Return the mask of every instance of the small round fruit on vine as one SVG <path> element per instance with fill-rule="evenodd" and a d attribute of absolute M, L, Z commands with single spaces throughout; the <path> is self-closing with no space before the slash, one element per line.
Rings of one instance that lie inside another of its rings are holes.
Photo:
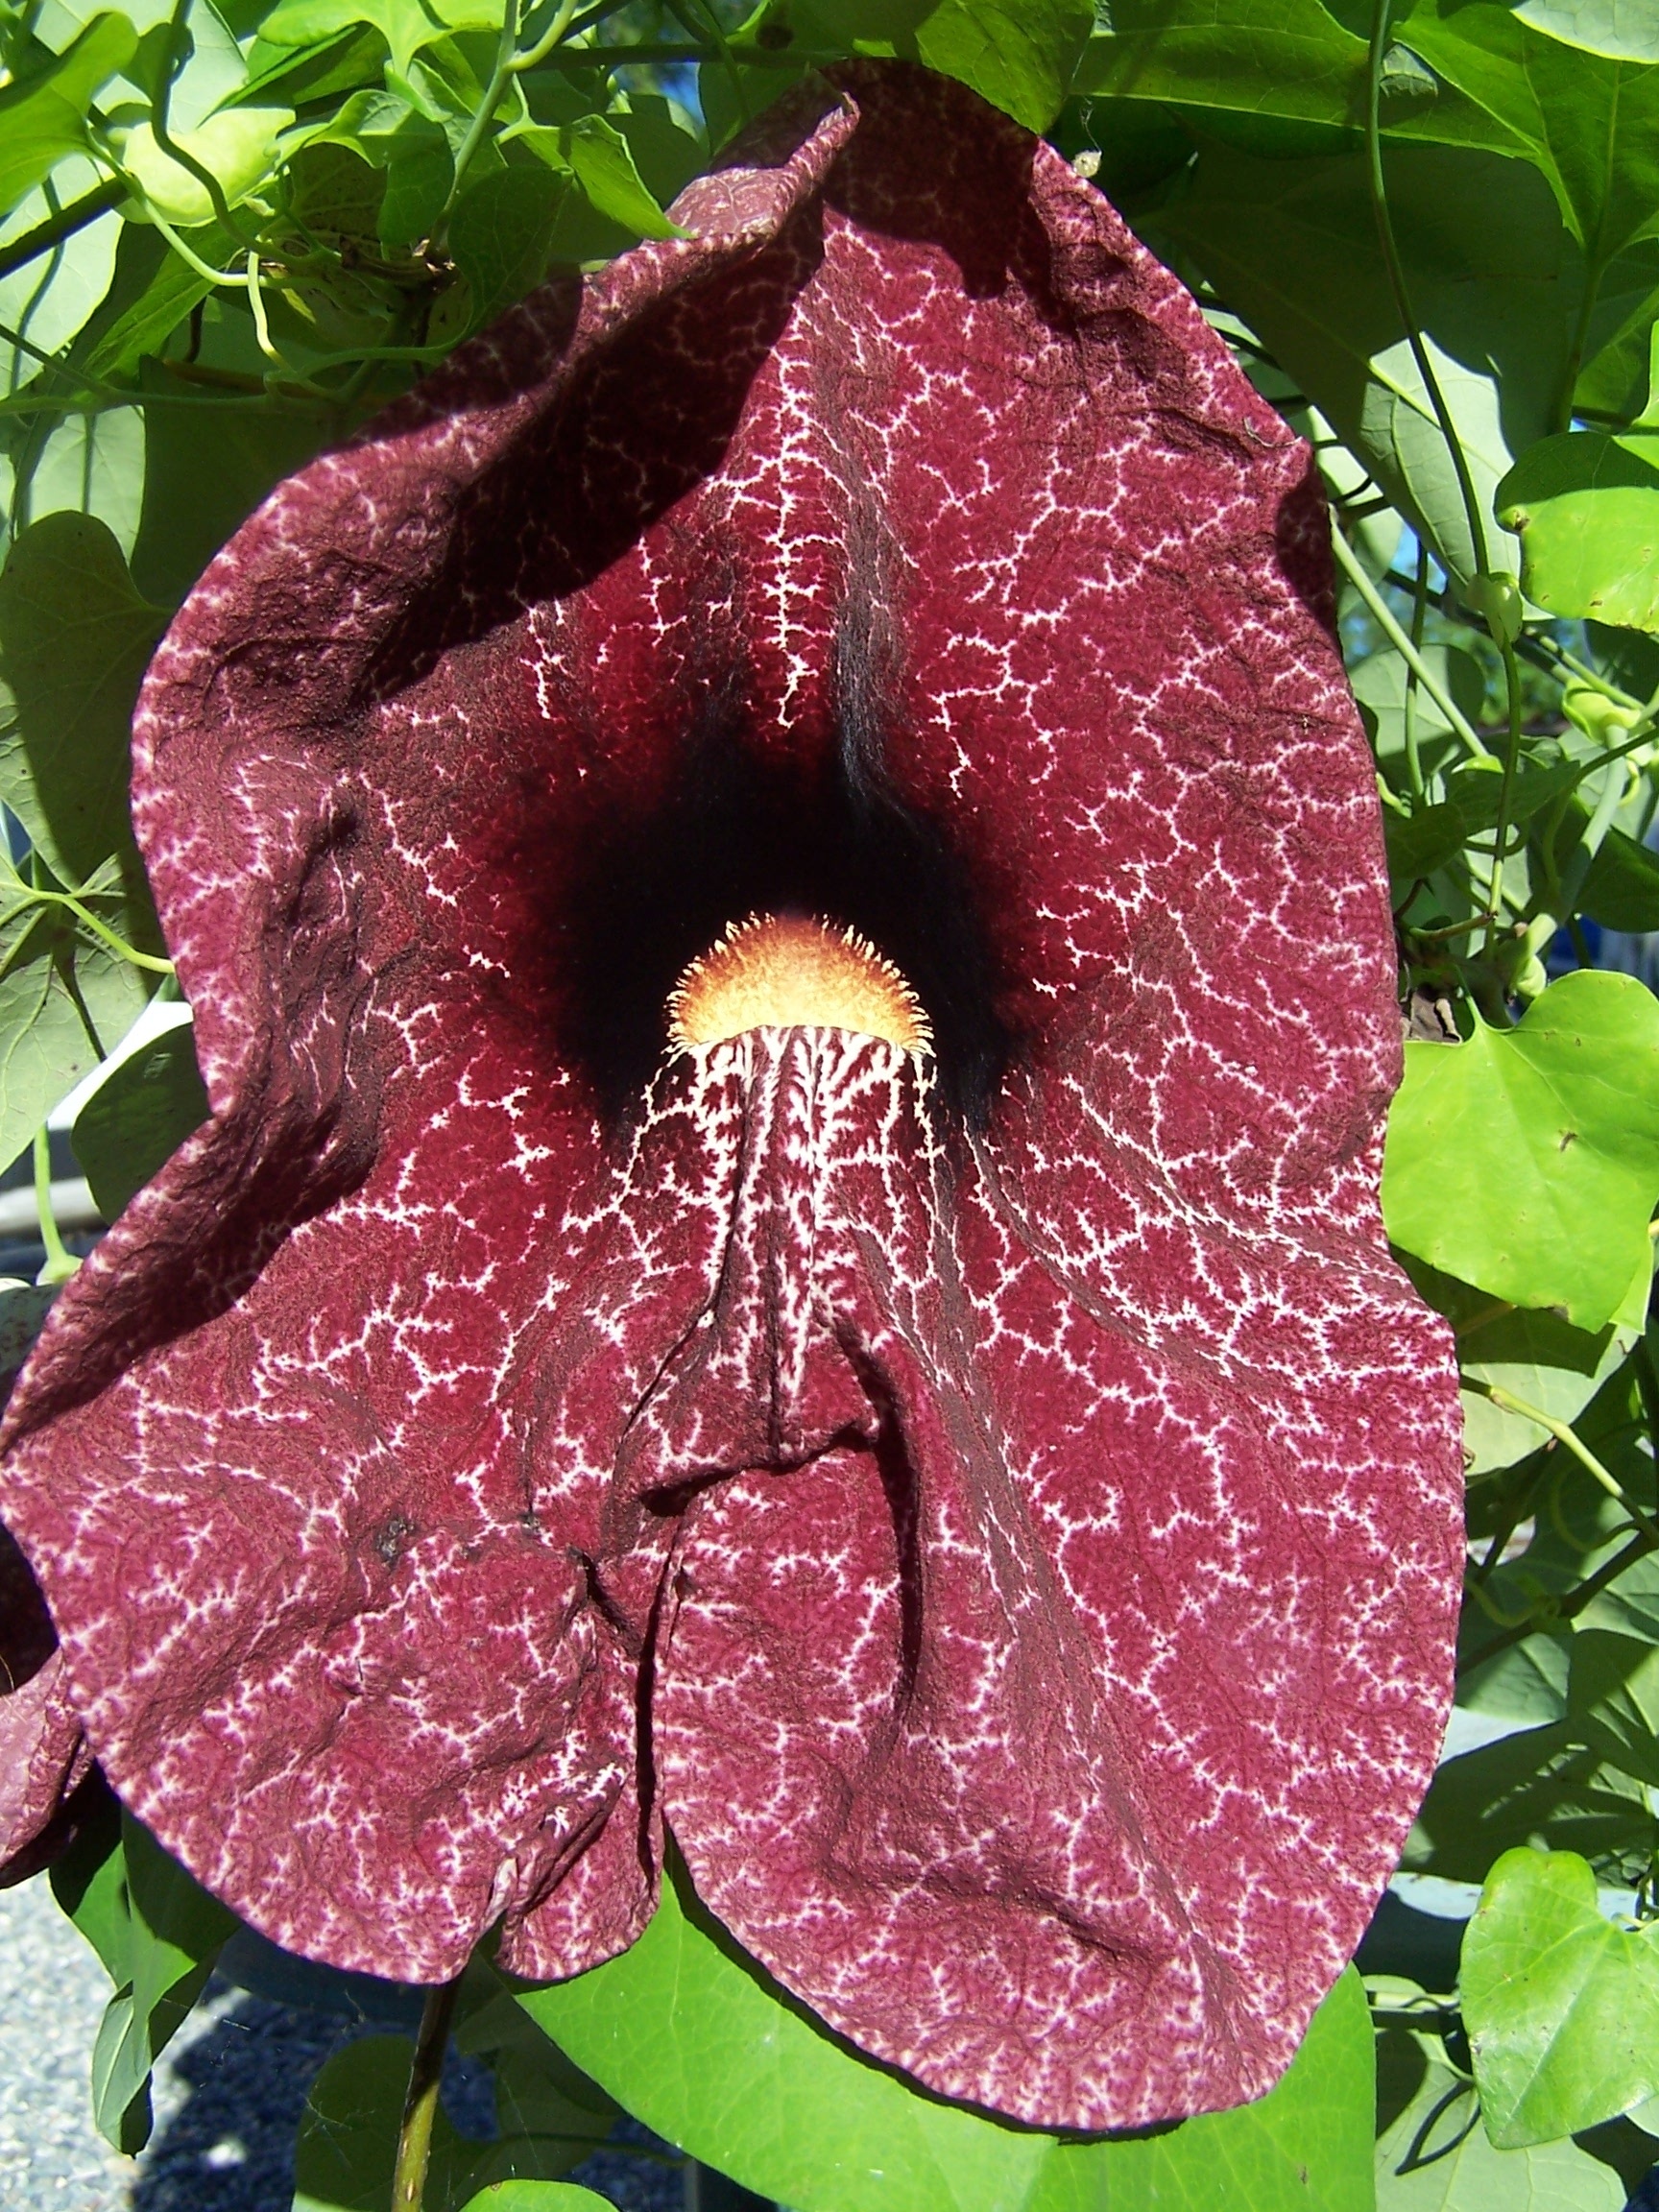
<path fill-rule="evenodd" d="M 1469 607 L 1484 619 L 1496 642 L 1503 646 L 1512 645 L 1520 634 L 1524 623 L 1525 602 L 1515 580 L 1510 574 L 1488 570 L 1472 577 L 1463 593 Z"/>

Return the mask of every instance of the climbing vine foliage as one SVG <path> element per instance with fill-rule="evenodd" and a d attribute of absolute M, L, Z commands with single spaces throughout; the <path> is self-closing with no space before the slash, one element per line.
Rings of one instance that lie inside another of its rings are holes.
<path fill-rule="evenodd" d="M 498 2130 L 480 2143 L 432 2112 L 405 2034 L 350 2042 L 316 2080 L 297 2145 L 298 2208 L 383 2206 L 422 2159 L 427 2205 L 576 2212 L 584 2194 L 561 2179 L 629 2112 L 689 2155 L 805 2212 L 1079 2211 L 1214 2203 L 1217 2178 L 1247 2212 L 1444 2212 L 1550 2203 L 1614 2212 L 1659 2153 L 1659 1345 L 1648 1320 L 1659 1166 L 1659 1006 L 1645 978 L 1659 896 L 1659 41 L 1650 11 L 1578 0 L 8 0 L 0 9 L 0 1162 L 34 1173 L 41 1246 L 0 1289 L 0 1346 L 12 1372 L 75 1258 L 53 1213 L 76 1172 L 109 1221 L 200 1120 L 205 1098 L 127 812 L 128 728 L 139 678 L 172 613 L 221 544 L 277 482 L 355 429 L 545 278 L 679 233 L 665 209 L 742 130 L 812 72 L 858 57 L 921 61 L 1049 138 L 1184 280 L 1257 388 L 1314 447 L 1333 511 L 1342 645 L 1372 748 L 1392 893 L 1407 1071 L 1389 1121 L 1382 1195 L 1389 1237 L 1415 1286 L 1455 1332 L 1463 1382 L 1469 1550 L 1455 1719 L 1393 1893 L 1280 2085 L 1258 2103 L 1130 2141 L 1059 2138 L 928 2097 L 824 2031 L 735 1949 L 677 1869 L 646 1936 L 610 1963 L 548 1990 L 523 1990 L 481 1950 L 435 2023 L 493 2075 Z M 114 1992 L 90 2067 L 95 2124 L 123 2149 L 147 2138 L 151 2066 L 243 1932 L 130 1817 L 110 1813 L 84 1828 L 49 1879 L 109 1972 Z"/>

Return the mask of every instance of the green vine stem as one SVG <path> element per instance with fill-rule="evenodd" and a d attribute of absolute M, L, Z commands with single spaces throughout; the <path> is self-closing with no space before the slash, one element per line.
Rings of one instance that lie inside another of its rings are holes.
<path fill-rule="evenodd" d="M 1572 427 L 1575 391 L 1583 363 L 1591 325 L 1606 266 L 1604 259 L 1592 259 L 1586 253 L 1584 275 L 1584 288 L 1569 347 L 1553 427 L 1558 434 Z"/>
<path fill-rule="evenodd" d="M 1564 673 L 1615 705 L 1634 712 L 1646 704 L 1578 658 L 1547 633 L 1523 633 L 1514 639 L 1518 655 L 1561 682 Z M 1454 620 L 1462 620 L 1462 613 L 1449 588 L 1428 593 L 1428 604 Z M 1380 581 L 1410 599 L 1416 591 L 1415 580 L 1391 568 Z M 1344 503 L 1344 513 L 1352 519 L 1359 519 L 1362 512 L 1350 501 Z"/>
<path fill-rule="evenodd" d="M 433 2128 L 445 2054 L 460 1983 L 460 1979 L 429 1988 L 424 2002 L 398 2135 L 392 2198 L 392 2212 L 422 2212 Z"/>
<path fill-rule="evenodd" d="M 1492 758 L 1491 751 L 1457 708 L 1394 615 L 1339 529 L 1331 531 L 1334 555 L 1390 642 L 1402 654 L 1409 669 L 1473 757 Z"/>
<path fill-rule="evenodd" d="M 195 156 L 177 144 L 170 134 L 169 120 L 173 85 L 184 63 L 183 45 L 193 0 L 176 0 L 160 60 L 151 119 L 152 133 L 159 150 L 202 184 L 207 193 L 217 222 L 247 252 L 256 252 L 256 241 L 235 221 L 218 179 Z"/>
<path fill-rule="evenodd" d="M 1465 1584 L 1468 1595 L 1474 1599 L 1480 1610 L 1496 1626 L 1510 1631 L 1521 1631 L 1536 1620 L 1534 1609 L 1530 1605 L 1518 1612 L 1511 1612 L 1502 1607 L 1479 1581 L 1472 1579 Z"/>
<path fill-rule="evenodd" d="M 50 1190 L 51 1179 L 49 1133 L 44 1123 L 36 1132 L 33 1142 L 34 1187 L 42 1242 L 46 1255 L 45 1263 L 36 1279 L 39 1285 L 56 1285 L 65 1281 L 77 1271 L 81 1262 L 65 1250 L 53 1212 Z"/>
<path fill-rule="evenodd" d="M 1504 671 L 1507 726 L 1497 818 L 1494 829 L 1493 857 L 1486 902 L 1488 916 L 1485 948 L 1490 950 L 1502 911 L 1502 890 L 1515 780 L 1519 761 L 1522 731 L 1522 702 L 1519 670 L 1512 638 L 1503 637 L 1499 640 Z"/>
<path fill-rule="evenodd" d="M 1503 759 L 1492 874 L 1486 904 L 1489 916 L 1484 947 L 1490 951 L 1500 917 L 1503 868 L 1522 725 L 1520 679 L 1513 639 L 1519 629 L 1519 596 L 1509 580 L 1492 577 L 1485 522 L 1460 439 L 1413 310 L 1389 210 L 1382 155 L 1381 123 L 1382 66 L 1389 29 L 1391 0 L 1373 0 L 1367 78 L 1366 145 L 1373 209 L 1389 284 L 1407 342 L 1447 447 L 1469 530 L 1477 582 L 1487 597 L 1502 584 L 1508 584 L 1517 612 L 1483 604 L 1480 610 L 1503 655 L 1506 691 L 1508 739 Z"/>
<path fill-rule="evenodd" d="M 0 249 L 0 280 L 11 276 L 34 259 L 59 247 L 127 198 L 126 186 L 120 179 L 109 179 L 60 209 L 34 228 Z"/>
<path fill-rule="evenodd" d="M 1516 1414 L 1543 1429 L 1573 1455 L 1599 1484 L 1622 1506 L 1635 1528 L 1641 1531 L 1650 1547 L 1659 1550 L 1659 1527 L 1569 1425 L 1502 1387 L 1471 1376 L 1462 1377 L 1462 1386 L 1484 1397 L 1501 1409 Z"/>
<path fill-rule="evenodd" d="M 1403 733 L 1408 778 L 1414 801 L 1421 803 L 1425 794 L 1425 781 L 1421 764 L 1417 722 L 1417 702 L 1420 680 L 1415 667 L 1408 662 L 1403 706 Z M 1429 571 L 1429 553 L 1426 541 L 1419 536 L 1417 565 L 1409 637 L 1411 646 L 1420 662 L 1426 615 Z"/>
<path fill-rule="evenodd" d="M 174 252 L 195 272 L 218 287 L 246 290 L 249 280 L 245 273 L 216 270 L 197 253 L 182 238 L 175 227 L 157 211 L 136 180 L 129 177 L 128 184 L 132 196 L 143 208 L 147 217 Z"/>
<path fill-rule="evenodd" d="M 518 0 L 507 0 L 493 73 L 454 159 L 453 179 L 442 212 L 445 217 L 453 208 L 469 169 L 507 86 L 515 77 L 534 69 L 549 58 L 569 33 L 576 11 L 576 0 L 561 0 L 544 34 L 523 52 L 516 51 L 519 22 Z"/>
<path fill-rule="evenodd" d="M 592 66 L 696 65 L 714 58 L 714 48 L 664 41 L 641 41 L 635 45 L 586 45 L 543 57 L 538 65 L 577 70 Z M 733 61 L 746 67 L 796 68 L 843 65 L 848 59 L 845 49 L 790 47 L 781 50 L 746 45 L 728 47 Z"/>
<path fill-rule="evenodd" d="M 1577 658 L 1552 637 L 1541 635 L 1527 638 L 1529 655 L 1541 664 L 1548 663 L 1549 671 L 1559 679 L 1562 669 L 1580 684 L 1594 690 L 1613 704 L 1628 710 L 1640 710 L 1645 704 Z"/>
<path fill-rule="evenodd" d="M 261 352 L 280 370 L 286 371 L 287 365 L 272 342 L 264 302 L 258 252 L 255 248 L 248 252 L 246 262 L 247 288 L 257 346 Z"/>
<path fill-rule="evenodd" d="M 505 0 L 502 23 L 493 71 L 454 157 L 452 179 L 440 216 L 440 228 L 457 201 L 469 168 L 494 114 L 494 110 L 510 79 L 518 28 L 518 0 Z M 561 0 L 555 22 L 562 27 L 573 12 L 569 0 Z"/>
<path fill-rule="evenodd" d="M 574 11 L 574 0 L 562 0 L 547 29 L 526 51 L 513 55 L 506 66 L 508 76 L 528 73 L 541 64 L 564 40 L 570 32 Z"/>
<path fill-rule="evenodd" d="M 166 958 L 144 953 L 132 947 L 72 894 L 24 885 L 24 893 L 35 903 L 59 905 L 68 911 L 84 926 L 122 959 L 144 971 L 169 977 L 175 974 L 174 964 Z"/>
<path fill-rule="evenodd" d="M 1651 1553 L 1656 1547 L 1640 1531 L 1629 1542 L 1575 1588 L 1569 1597 L 1551 1602 L 1547 1618 L 1551 1625 L 1571 1622 L 1638 1560 Z M 1544 1625 L 1546 1617 L 1535 1608 L 1521 1622 L 1511 1625 L 1458 1662 L 1455 1672 L 1459 1682 L 1504 1650 Z"/>
<path fill-rule="evenodd" d="M 1484 521 L 1455 425 L 1430 357 L 1412 307 L 1393 228 L 1382 159 L 1381 118 L 1382 67 L 1389 30 L 1391 0 L 1373 0 L 1368 60 L 1366 138 L 1371 197 L 1388 281 L 1411 353 L 1448 448 L 1468 524 L 1477 571 L 1483 576 L 1490 569 Z"/>

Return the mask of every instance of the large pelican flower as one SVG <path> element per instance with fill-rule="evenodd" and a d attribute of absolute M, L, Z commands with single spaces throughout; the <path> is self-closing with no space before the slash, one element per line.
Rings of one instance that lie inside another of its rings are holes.
<path fill-rule="evenodd" d="M 73 1776 L 78 1727 L 122 1796 L 206 1886 L 280 1944 L 346 1967 L 437 1982 L 493 1922 L 517 1973 L 567 1977 L 629 1944 L 650 1912 L 667 1827 L 711 1909 L 834 2029 L 939 2091 L 1054 2128 L 1123 2127 L 1238 2102 L 1272 2081 L 1359 1935 L 1431 1768 L 1448 1692 L 1461 1524 L 1449 1340 L 1387 1258 L 1377 1207 L 1380 1120 L 1400 1067 L 1387 900 L 1371 771 L 1334 640 L 1325 520 L 1304 448 L 1238 375 L 1190 299 L 1056 155 L 942 79 L 855 69 L 684 195 L 677 240 L 537 295 L 350 446 L 285 484 L 212 565 L 155 659 L 136 731 L 135 817 L 195 1025 L 213 1113 L 66 1289 L 12 1406 L 0 1502 L 57 1624 L 30 1770 Z"/>

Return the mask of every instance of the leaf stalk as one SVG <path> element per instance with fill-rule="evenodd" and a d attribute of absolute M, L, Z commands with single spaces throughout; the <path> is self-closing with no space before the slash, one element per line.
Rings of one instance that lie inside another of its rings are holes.
<path fill-rule="evenodd" d="M 1391 644 L 1401 653 L 1409 669 L 1473 757 L 1490 758 L 1494 756 L 1452 699 L 1393 613 L 1339 529 L 1332 529 L 1332 546 L 1335 558 Z"/>
<path fill-rule="evenodd" d="M 1484 1380 L 1465 1375 L 1461 1385 L 1484 1397 L 1501 1409 L 1514 1413 L 1543 1429 L 1574 1455 L 1598 1483 L 1620 1504 L 1652 1548 L 1659 1549 L 1659 1527 L 1568 1424 L 1499 1385 L 1488 1383 Z"/>
<path fill-rule="evenodd" d="M 50 1137 L 46 1126 L 43 1122 L 33 1139 L 33 1170 L 36 1201 L 46 1260 L 36 1278 L 39 1285 L 55 1285 L 65 1281 L 78 1270 L 81 1262 L 65 1250 L 51 1203 Z"/>
<path fill-rule="evenodd" d="M 0 250 L 0 280 L 11 276 L 31 261 L 56 249 L 117 205 L 128 196 L 125 183 L 118 178 L 110 178 Z"/>
<path fill-rule="evenodd" d="M 429 1988 L 422 2010 L 397 2143 L 392 2197 L 392 2212 L 422 2212 L 433 2128 L 444 2059 L 460 1983 L 460 1978 Z"/>

